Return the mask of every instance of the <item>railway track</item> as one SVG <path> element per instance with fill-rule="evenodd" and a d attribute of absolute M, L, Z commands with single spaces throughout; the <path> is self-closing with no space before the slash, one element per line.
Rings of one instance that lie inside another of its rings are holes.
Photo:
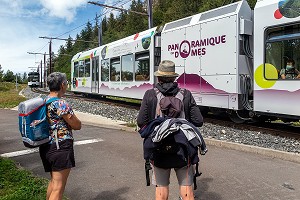
<path fill-rule="evenodd" d="M 211 115 L 208 115 L 204 117 L 205 121 L 206 122 L 222 126 L 243 130 L 255 131 L 259 132 L 263 134 L 269 134 L 274 136 L 278 136 L 288 138 L 292 138 L 298 140 L 300 140 L 300 126 L 297 126 L 290 123 L 286 123 L 274 121 L 268 122 L 251 122 L 240 124 L 235 123 L 231 121 L 228 118 L 224 117 L 215 116 Z"/>
<path fill-rule="evenodd" d="M 98 102 L 108 104 L 112 106 L 117 106 L 124 107 L 132 109 L 139 110 L 140 106 L 140 103 L 128 102 L 128 99 L 123 98 L 107 97 L 101 95 L 93 94 L 86 95 L 79 93 L 78 94 L 68 91 L 67 91 L 64 96 L 67 98 L 79 99 L 82 100 L 92 102 Z M 48 94 L 50 92 L 37 88 L 32 88 L 32 91 L 36 93 L 44 94 Z"/>
<path fill-rule="evenodd" d="M 228 117 L 224 116 L 217 115 L 211 115 L 209 114 L 204 116 L 205 122 L 226 127 L 242 130 L 256 131 L 265 134 L 271 134 L 271 135 L 300 140 L 300 126 L 296 126 L 292 124 L 273 121 L 269 122 L 251 122 L 240 124 L 235 123 L 231 121 Z M 123 100 L 119 98 L 115 99 L 114 98 L 104 97 L 100 95 L 88 95 L 88 96 L 81 94 L 75 94 L 69 91 L 64 96 L 68 98 L 78 99 L 91 102 L 98 102 L 107 104 L 112 106 L 116 106 L 125 107 L 130 109 L 139 110 L 140 104 L 138 103 L 134 103 Z M 47 94 L 50 92 L 36 88 L 33 88 L 32 91 L 38 93 Z"/>

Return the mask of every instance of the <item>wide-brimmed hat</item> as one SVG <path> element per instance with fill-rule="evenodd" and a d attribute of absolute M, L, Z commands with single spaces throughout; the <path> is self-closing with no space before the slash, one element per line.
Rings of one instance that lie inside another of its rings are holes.
<path fill-rule="evenodd" d="M 159 65 L 158 69 L 155 73 L 154 71 L 154 76 L 167 77 L 177 77 L 178 75 L 179 74 L 175 73 L 175 63 L 173 61 L 167 60 L 163 60 L 165 61 L 161 61 Z"/>

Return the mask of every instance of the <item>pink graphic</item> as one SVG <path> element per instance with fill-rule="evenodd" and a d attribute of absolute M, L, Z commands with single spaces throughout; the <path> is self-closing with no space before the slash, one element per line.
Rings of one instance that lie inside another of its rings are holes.
<path fill-rule="evenodd" d="M 134 41 L 135 40 L 138 38 L 139 34 L 140 33 L 136 33 L 134 37 Z"/>
<path fill-rule="evenodd" d="M 183 73 L 185 74 L 181 74 L 179 78 L 177 80 L 178 85 L 179 83 L 179 87 L 182 87 L 194 92 L 209 93 L 228 94 L 227 92 L 215 88 L 204 79 L 198 75 L 196 74 L 187 74 Z"/>
<path fill-rule="evenodd" d="M 179 53 L 180 51 L 180 56 L 183 58 L 187 58 L 189 55 L 191 50 L 190 45 L 190 43 L 186 40 L 185 40 L 180 44 Z"/>

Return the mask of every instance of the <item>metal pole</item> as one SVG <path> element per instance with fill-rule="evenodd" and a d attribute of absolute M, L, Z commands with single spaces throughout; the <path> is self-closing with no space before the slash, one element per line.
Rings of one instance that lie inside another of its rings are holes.
<path fill-rule="evenodd" d="M 18 87 L 17 78 L 18 74 L 16 72 L 16 91 L 18 91 Z"/>
<path fill-rule="evenodd" d="M 44 54 L 44 88 L 46 88 L 46 77 L 47 79 L 46 70 L 46 51 Z"/>
<path fill-rule="evenodd" d="M 102 46 L 102 19 L 100 19 L 100 22 L 98 30 L 98 38 L 99 46 Z"/>
<path fill-rule="evenodd" d="M 52 39 L 50 39 L 49 46 L 49 72 L 51 75 L 52 71 L 52 48 L 51 50 Z"/>
<path fill-rule="evenodd" d="M 42 67 L 43 69 L 42 65 L 42 61 L 41 59 L 40 66 L 40 81 L 41 79 L 40 86 L 42 89 L 43 85 L 43 79 L 42 74 L 43 76 L 42 71 Z"/>
<path fill-rule="evenodd" d="M 150 30 L 153 26 L 153 22 L 152 11 L 152 0 L 148 0 L 148 26 Z"/>

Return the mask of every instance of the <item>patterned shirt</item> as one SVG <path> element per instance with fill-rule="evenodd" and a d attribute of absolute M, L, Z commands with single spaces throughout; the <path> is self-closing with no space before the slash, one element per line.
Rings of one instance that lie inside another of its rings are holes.
<path fill-rule="evenodd" d="M 47 106 L 47 117 L 49 121 L 50 127 L 50 131 L 52 139 L 51 139 L 50 143 L 55 143 L 55 138 L 56 140 L 55 134 L 55 130 L 57 130 L 58 142 L 68 139 L 73 139 L 72 129 L 71 128 L 63 118 L 62 116 L 66 114 L 70 114 L 73 115 L 74 113 L 71 107 L 65 100 L 61 99 L 58 100 L 54 101 Z"/>
<path fill-rule="evenodd" d="M 280 77 L 283 73 L 286 77 L 286 79 L 294 79 L 299 75 L 299 71 L 296 69 L 294 69 L 290 71 L 285 69 L 281 69 L 280 73 Z"/>

